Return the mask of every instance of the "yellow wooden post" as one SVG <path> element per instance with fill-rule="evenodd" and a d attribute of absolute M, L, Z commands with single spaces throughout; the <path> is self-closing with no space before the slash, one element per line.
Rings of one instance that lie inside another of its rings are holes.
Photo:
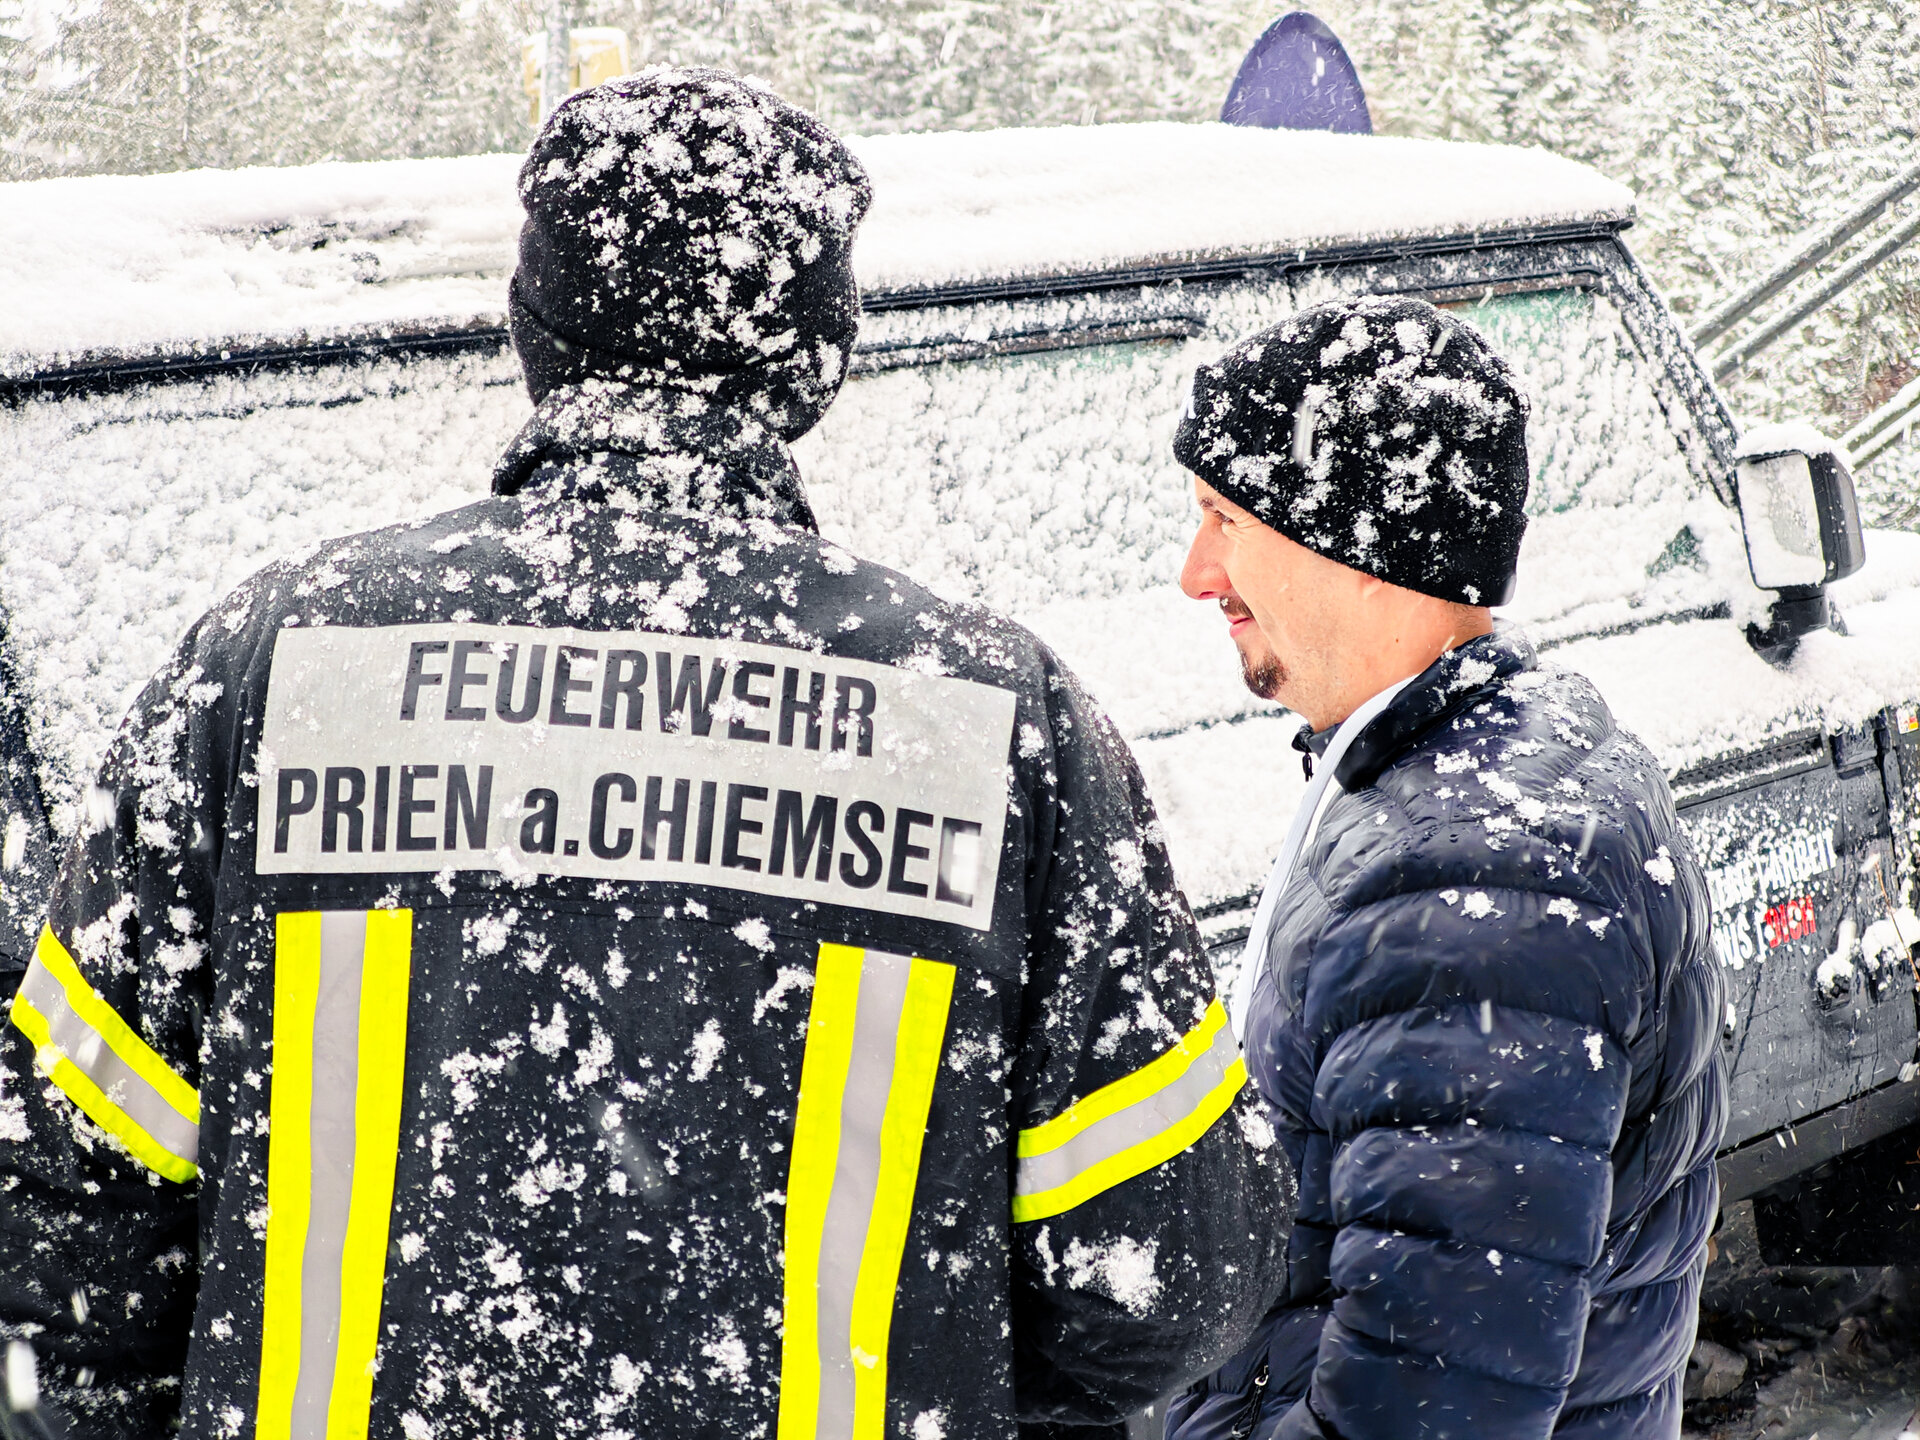
<path fill-rule="evenodd" d="M 568 67 L 561 93 L 566 95 L 630 73 L 632 68 L 631 48 L 627 32 L 616 27 L 577 27 L 569 31 Z M 523 89 L 529 100 L 529 120 L 536 128 L 541 120 L 540 108 L 547 43 L 545 34 L 533 34 L 523 42 Z"/>

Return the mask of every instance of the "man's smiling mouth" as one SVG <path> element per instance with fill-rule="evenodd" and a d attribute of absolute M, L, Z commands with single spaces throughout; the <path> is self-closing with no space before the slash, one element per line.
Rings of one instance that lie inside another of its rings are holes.
<path fill-rule="evenodd" d="M 1229 634 L 1237 636 L 1245 625 L 1251 624 L 1253 619 L 1250 609 L 1235 596 L 1222 596 L 1218 602 L 1223 615 L 1229 620 Z"/>

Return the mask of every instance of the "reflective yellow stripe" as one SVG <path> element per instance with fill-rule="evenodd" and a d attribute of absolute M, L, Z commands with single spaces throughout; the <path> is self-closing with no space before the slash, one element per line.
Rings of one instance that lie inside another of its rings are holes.
<path fill-rule="evenodd" d="M 364 1440 L 368 1433 L 404 1096 L 413 914 L 408 909 L 288 914 L 277 916 L 265 1278 L 256 1440 Z"/>
<path fill-rule="evenodd" d="M 359 1060 L 356 1096 L 352 1197 L 342 1267 L 339 1343 L 327 1426 L 328 1440 L 364 1440 L 367 1434 L 399 1140 L 406 1050 L 411 950 L 411 911 L 375 911 L 368 914 L 360 1004 Z"/>
<path fill-rule="evenodd" d="M 122 1144 L 131 1155 L 163 1177 L 179 1182 L 191 1181 L 199 1175 L 196 1161 L 171 1154 L 151 1137 L 95 1085 L 91 1078 L 49 1044 L 47 1019 L 30 1004 L 16 997 L 12 1014 L 13 1023 L 36 1045 L 36 1061 L 57 1087 L 92 1120 Z"/>
<path fill-rule="evenodd" d="M 830 944 L 820 948 L 797 1106 L 788 1189 L 784 1326 L 778 1440 L 880 1440 L 887 1432 L 888 1347 L 900 1273 L 912 1216 L 923 1144 L 945 1042 L 956 972 L 949 964 Z"/>
<path fill-rule="evenodd" d="M 311 1134 L 314 1028 L 320 973 L 321 916 L 317 911 L 277 915 L 274 991 L 274 1034 L 270 1111 L 267 1224 L 260 1373 L 255 1440 L 290 1440 L 293 1399 L 300 1368 L 302 1329 L 301 1284 L 311 1191 Z"/>
<path fill-rule="evenodd" d="M 36 1063 L 72 1102 L 144 1164 L 166 1178 L 183 1182 L 196 1178 L 199 1111 L 198 1091 L 180 1076 L 117 1014 L 80 973 L 74 959 L 49 927 L 42 928 L 34 961 L 15 995 L 10 1012 L 13 1023 L 35 1045 Z"/>
<path fill-rule="evenodd" d="M 1051 1120 L 1019 1133 L 1017 1153 L 1022 1158 L 1057 1149 L 1093 1124 L 1146 1099 L 1184 1074 L 1196 1056 L 1206 1051 L 1226 1022 L 1226 1012 L 1217 997 L 1211 1002 L 1199 1024 L 1168 1051 L 1140 1069 L 1096 1091 Z"/>
<path fill-rule="evenodd" d="M 823 1232 L 839 1154 L 842 1105 L 851 1057 L 863 951 L 845 946 L 822 945 L 819 952 L 796 1110 L 787 1195 L 785 1242 L 784 1322 L 778 1440 L 813 1440 L 817 1427 L 821 1369 L 817 1298 Z"/>
<path fill-rule="evenodd" d="M 953 966 L 914 958 L 896 1040 L 893 1076 L 882 1126 L 878 1181 L 855 1293 L 851 1332 L 855 1379 L 854 1440 L 880 1440 L 886 1433 L 887 1353 L 900 1267 L 906 1244 L 925 1133 L 944 1045 L 956 972 Z"/>
<path fill-rule="evenodd" d="M 1247 1078 L 1223 1010 L 1217 999 L 1210 1004 L 1200 1023 L 1173 1047 L 1146 1066 L 1097 1091 L 1048 1122 L 1020 1132 L 1015 1150 L 1020 1162 L 1012 1205 L 1012 1218 L 1021 1223 L 1059 1214 L 1168 1160 L 1198 1140 L 1229 1107 Z"/>
<path fill-rule="evenodd" d="M 1201 1138 L 1229 1107 L 1248 1077 L 1243 1061 L 1236 1060 L 1196 1109 L 1166 1129 L 1118 1155 L 1112 1156 L 1080 1172 L 1071 1182 L 1051 1189 L 1014 1197 L 1012 1209 L 1014 1222 L 1039 1220 L 1062 1213 L 1127 1180 L 1137 1176 L 1172 1158 Z"/>
<path fill-rule="evenodd" d="M 43 927 L 36 950 L 36 959 L 59 979 L 76 1014 L 92 1027 L 115 1053 L 180 1114 L 197 1125 L 201 1116 L 197 1090 L 180 1076 L 106 1003 L 83 977 L 68 950 L 48 927 Z"/>

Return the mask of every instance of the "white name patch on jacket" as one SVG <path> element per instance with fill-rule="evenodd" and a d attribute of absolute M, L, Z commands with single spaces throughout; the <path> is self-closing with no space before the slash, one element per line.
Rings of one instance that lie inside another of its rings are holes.
<path fill-rule="evenodd" d="M 662 634 L 459 624 L 286 628 L 276 637 L 259 758 L 258 873 L 388 873 L 475 869 L 704 884 L 989 928 L 1006 816 L 1014 694 L 991 686 L 791 648 Z"/>

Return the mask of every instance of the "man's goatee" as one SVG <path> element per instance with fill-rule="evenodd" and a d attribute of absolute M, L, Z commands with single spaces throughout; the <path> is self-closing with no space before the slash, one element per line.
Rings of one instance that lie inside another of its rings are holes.
<path fill-rule="evenodd" d="M 1251 692 L 1265 699 L 1277 698 L 1278 691 L 1288 678 L 1286 670 L 1276 657 L 1269 655 L 1256 662 L 1242 654 L 1243 680 Z"/>

